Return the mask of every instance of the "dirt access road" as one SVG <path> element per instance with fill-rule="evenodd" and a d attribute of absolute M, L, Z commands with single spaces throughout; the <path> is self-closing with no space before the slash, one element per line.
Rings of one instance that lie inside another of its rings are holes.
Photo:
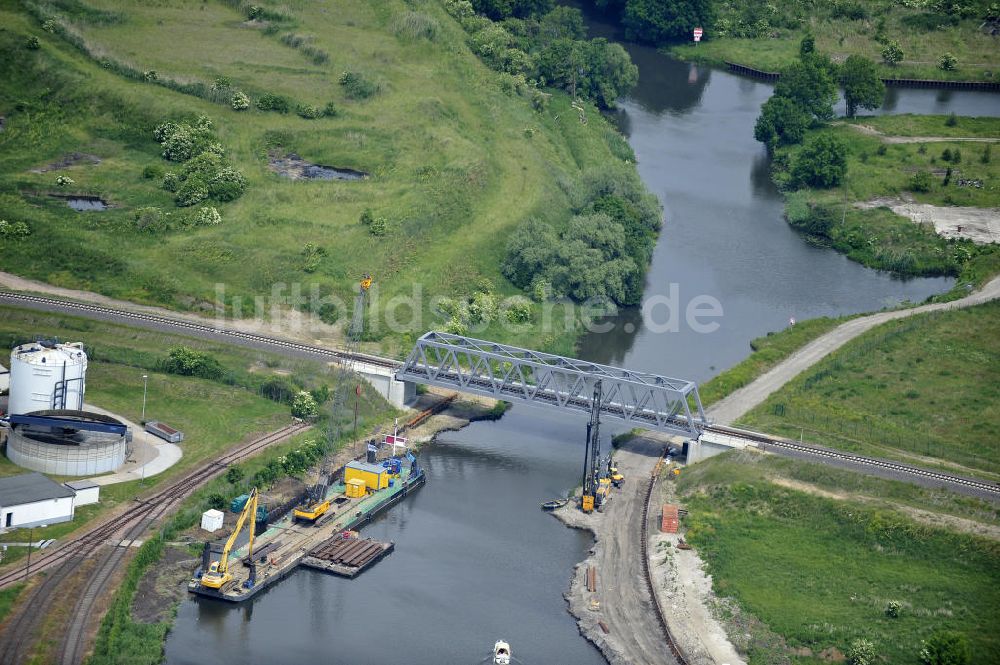
<path fill-rule="evenodd" d="M 995 277 L 981 289 L 961 299 L 945 303 L 937 303 L 906 309 L 879 313 L 851 320 L 814 340 L 749 384 L 732 393 L 707 409 L 706 415 L 716 423 L 726 425 L 733 423 L 750 411 L 802 372 L 859 335 L 883 323 L 927 312 L 944 311 L 986 303 L 1000 297 L 1000 277 Z"/>
<path fill-rule="evenodd" d="M 577 565 L 570 588 L 566 595 L 572 614 L 577 618 L 580 631 L 599 648 L 612 665 L 665 665 L 677 662 L 669 651 L 645 580 L 640 536 L 646 489 L 650 475 L 663 450 L 663 444 L 645 437 L 636 437 L 614 453 L 617 466 L 626 479 L 624 487 L 613 492 L 612 499 L 603 512 L 586 515 L 572 501 L 556 512 L 556 517 L 569 526 L 593 531 L 596 541 L 588 558 Z M 597 572 L 596 593 L 587 590 L 587 569 L 595 565 Z M 609 629 L 606 633 L 599 622 L 603 622 Z"/>

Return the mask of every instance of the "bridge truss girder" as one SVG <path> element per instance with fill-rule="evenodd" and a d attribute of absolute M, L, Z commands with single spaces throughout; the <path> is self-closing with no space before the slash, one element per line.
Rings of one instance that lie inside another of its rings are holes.
<path fill-rule="evenodd" d="M 589 414 L 592 408 L 594 383 L 602 381 L 601 416 L 626 422 L 645 429 L 696 437 L 708 423 L 694 382 L 613 367 L 463 336 L 431 331 L 422 336 L 395 375 L 398 380 L 432 385 L 509 401 L 518 401 Z"/>

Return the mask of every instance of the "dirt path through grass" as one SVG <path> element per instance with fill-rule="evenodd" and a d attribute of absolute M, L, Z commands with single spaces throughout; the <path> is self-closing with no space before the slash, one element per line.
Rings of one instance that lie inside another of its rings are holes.
<path fill-rule="evenodd" d="M 1000 137 L 953 137 L 931 136 L 899 136 L 887 135 L 875 128 L 869 125 L 846 123 L 831 123 L 834 124 L 845 124 L 850 127 L 863 134 L 880 138 L 884 143 L 895 144 L 936 142 L 966 142 L 995 143 L 1000 142 Z"/>
<path fill-rule="evenodd" d="M 760 404 L 768 397 L 805 370 L 853 339 L 876 326 L 886 322 L 928 312 L 949 310 L 982 304 L 1000 297 L 1000 277 L 995 277 L 981 289 L 961 299 L 945 303 L 935 303 L 907 309 L 879 313 L 851 320 L 816 339 L 749 384 L 732 393 L 709 408 L 706 414 L 715 422 L 721 424 L 731 424 Z"/>

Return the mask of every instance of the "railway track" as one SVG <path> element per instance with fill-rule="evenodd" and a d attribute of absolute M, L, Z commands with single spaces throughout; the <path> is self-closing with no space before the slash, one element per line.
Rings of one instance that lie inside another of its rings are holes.
<path fill-rule="evenodd" d="M 860 455 L 806 444 L 757 432 L 727 426 L 711 425 L 705 428 L 705 432 L 713 432 L 744 440 L 763 450 L 774 448 L 812 456 L 828 461 L 845 462 L 851 464 L 926 480 L 936 481 L 943 484 L 971 489 L 995 496 L 1000 496 L 1000 484 L 988 482 L 921 468 L 888 460 Z"/>
<path fill-rule="evenodd" d="M 228 465 L 244 459 L 277 442 L 307 429 L 310 425 L 303 423 L 294 423 L 272 433 L 251 441 L 195 470 L 169 486 L 141 500 L 136 500 L 130 510 L 123 514 L 103 522 L 89 531 L 66 542 L 56 550 L 36 558 L 32 563 L 30 573 L 40 572 L 59 564 L 79 553 L 85 553 L 135 525 L 164 504 L 174 506 L 207 481 L 222 473 Z M 26 565 L 6 572 L 0 576 L 0 589 L 27 578 L 29 573 Z"/>
<path fill-rule="evenodd" d="M 0 291 L 0 303 L 31 306 L 35 309 L 88 316 L 92 318 L 128 323 L 158 330 L 168 329 L 226 341 L 253 348 L 283 351 L 340 362 L 353 361 L 394 368 L 400 365 L 397 361 L 361 353 L 350 354 L 340 351 L 279 338 L 241 331 L 188 320 L 113 308 L 87 303 L 63 300 L 13 292 Z"/>
<path fill-rule="evenodd" d="M 648 543 L 649 537 L 648 530 L 650 505 L 655 484 L 663 459 L 662 455 L 650 476 L 642 512 L 641 543 L 640 547 L 645 581 L 656 613 L 657 619 L 668 647 L 679 665 L 688 665 L 688 661 L 680 649 L 670 630 L 656 592 L 649 564 Z"/>
<path fill-rule="evenodd" d="M 63 639 L 59 662 L 68 665 L 79 665 L 86 651 L 86 623 L 93 614 L 93 606 L 124 559 L 133 541 L 138 538 L 154 523 L 171 512 L 195 490 L 224 472 L 229 465 L 249 457 L 274 444 L 308 429 L 308 424 L 299 421 L 251 441 L 221 456 L 142 500 L 135 501 L 124 514 L 112 518 L 62 545 L 58 550 L 45 555 L 34 561 L 29 574 L 55 568 L 21 605 L 23 610 L 9 623 L 0 640 L 0 665 L 12 665 L 25 661 L 42 620 L 62 590 L 65 581 L 87 557 L 96 557 L 97 561 L 77 600 Z M 0 589 L 27 578 L 27 566 L 6 572 L 0 578 Z M 100 547 L 112 543 L 112 548 Z"/>

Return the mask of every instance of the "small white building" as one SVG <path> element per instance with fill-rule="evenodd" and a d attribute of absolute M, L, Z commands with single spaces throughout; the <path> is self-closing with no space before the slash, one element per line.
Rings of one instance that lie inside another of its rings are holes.
<path fill-rule="evenodd" d="M 213 532 L 222 528 L 224 520 L 224 513 L 218 510 L 212 509 L 204 511 L 201 522 L 201 528 L 206 531 Z"/>
<path fill-rule="evenodd" d="M 28 527 L 70 521 L 74 518 L 75 491 L 50 479 L 38 472 L 3 478 L 0 478 L 0 528 Z"/>
<path fill-rule="evenodd" d="M 100 486 L 91 480 L 84 479 L 66 482 L 62 484 L 75 492 L 75 499 L 74 506 L 78 507 L 99 502 L 99 492 Z"/>

